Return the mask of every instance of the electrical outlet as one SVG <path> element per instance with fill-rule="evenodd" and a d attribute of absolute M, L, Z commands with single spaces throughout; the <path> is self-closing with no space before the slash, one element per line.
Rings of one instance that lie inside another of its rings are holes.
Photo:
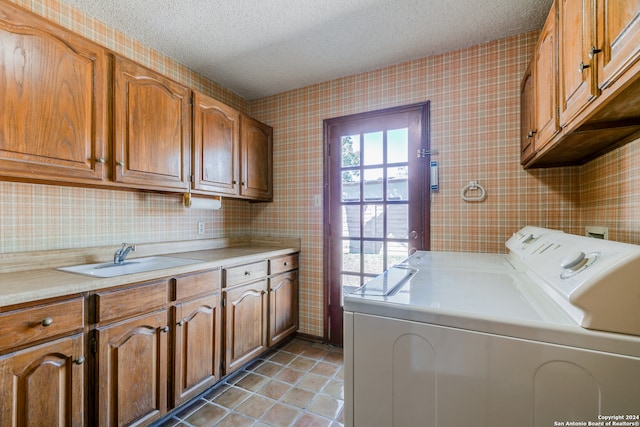
<path fill-rule="evenodd" d="M 197 225 L 198 235 L 202 236 L 203 235 L 205 234 L 205 225 L 204 221 L 198 221 Z"/>

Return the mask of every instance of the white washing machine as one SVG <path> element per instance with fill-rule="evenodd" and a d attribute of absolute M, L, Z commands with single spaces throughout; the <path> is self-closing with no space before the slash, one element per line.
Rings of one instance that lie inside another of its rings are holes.
<path fill-rule="evenodd" d="M 525 227 L 507 242 L 510 255 L 419 252 L 345 297 L 345 422 L 348 427 L 432 426 L 449 427 L 474 426 L 499 427 L 503 426 L 640 425 L 640 247 L 529 227 Z"/>

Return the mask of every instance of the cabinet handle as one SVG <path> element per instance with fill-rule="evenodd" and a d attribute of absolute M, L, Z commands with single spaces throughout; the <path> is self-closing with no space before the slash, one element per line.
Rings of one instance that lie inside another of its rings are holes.
<path fill-rule="evenodd" d="M 161 328 L 161 331 L 165 333 L 167 333 L 169 330 L 169 326 L 165 326 Z"/>
<path fill-rule="evenodd" d="M 232 183 L 234 185 L 238 184 L 237 183 L 237 180 L 233 180 Z"/>
<path fill-rule="evenodd" d="M 284 262 L 284 266 L 288 266 L 288 262 Z"/>
<path fill-rule="evenodd" d="M 242 187 L 243 186 L 246 186 L 246 183 L 245 182 L 241 182 Z"/>
<path fill-rule="evenodd" d="M 536 133 L 537 132 L 532 130 L 527 134 L 527 138 L 533 138 L 533 137 Z"/>
<path fill-rule="evenodd" d="M 43 327 L 47 327 L 53 324 L 53 319 L 49 317 L 45 317 L 41 322 L 41 324 Z"/>
<path fill-rule="evenodd" d="M 74 363 L 77 365 L 81 365 L 85 362 L 85 358 L 83 356 L 79 356 L 78 358 L 74 360 Z"/>
<path fill-rule="evenodd" d="M 593 45 L 590 49 L 589 54 L 589 58 L 592 59 L 594 58 L 596 54 L 602 52 L 602 50 L 600 49 L 598 49 L 594 46 Z"/>
<path fill-rule="evenodd" d="M 106 163 L 106 160 L 104 158 L 100 157 L 101 158 L 97 158 L 96 161 L 97 163 L 104 164 Z"/>
<path fill-rule="evenodd" d="M 590 68 L 590 65 L 583 62 L 581 62 L 578 68 L 580 73 L 583 73 L 584 69 Z"/>
<path fill-rule="evenodd" d="M 250 276 L 251 274 L 251 272 L 249 271 L 245 271 L 244 275 L 246 276 Z"/>
<path fill-rule="evenodd" d="M 181 319 L 181 320 L 177 322 L 177 325 L 181 327 L 183 326 L 185 322 L 183 322 L 185 321 Z"/>
<path fill-rule="evenodd" d="M 122 167 L 124 166 L 124 162 L 122 161 L 117 161 L 116 163 L 117 165 Z"/>

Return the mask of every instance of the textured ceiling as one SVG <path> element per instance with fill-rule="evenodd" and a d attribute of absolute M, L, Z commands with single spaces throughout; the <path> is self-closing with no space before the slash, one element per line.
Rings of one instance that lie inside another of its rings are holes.
<path fill-rule="evenodd" d="M 317 83 L 414 59 L 478 44 L 541 28 L 553 0 L 141 0 L 61 0 L 118 30 L 250 100 Z"/>

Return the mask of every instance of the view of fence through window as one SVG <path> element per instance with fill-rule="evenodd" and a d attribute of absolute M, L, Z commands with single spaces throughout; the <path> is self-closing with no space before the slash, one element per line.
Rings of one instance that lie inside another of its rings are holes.
<path fill-rule="evenodd" d="M 405 259 L 408 254 L 408 211 L 409 194 L 408 187 L 408 128 L 341 136 L 342 148 L 342 196 L 341 200 L 342 218 L 342 264 L 341 268 L 343 295 L 365 283 L 391 266 Z"/>

